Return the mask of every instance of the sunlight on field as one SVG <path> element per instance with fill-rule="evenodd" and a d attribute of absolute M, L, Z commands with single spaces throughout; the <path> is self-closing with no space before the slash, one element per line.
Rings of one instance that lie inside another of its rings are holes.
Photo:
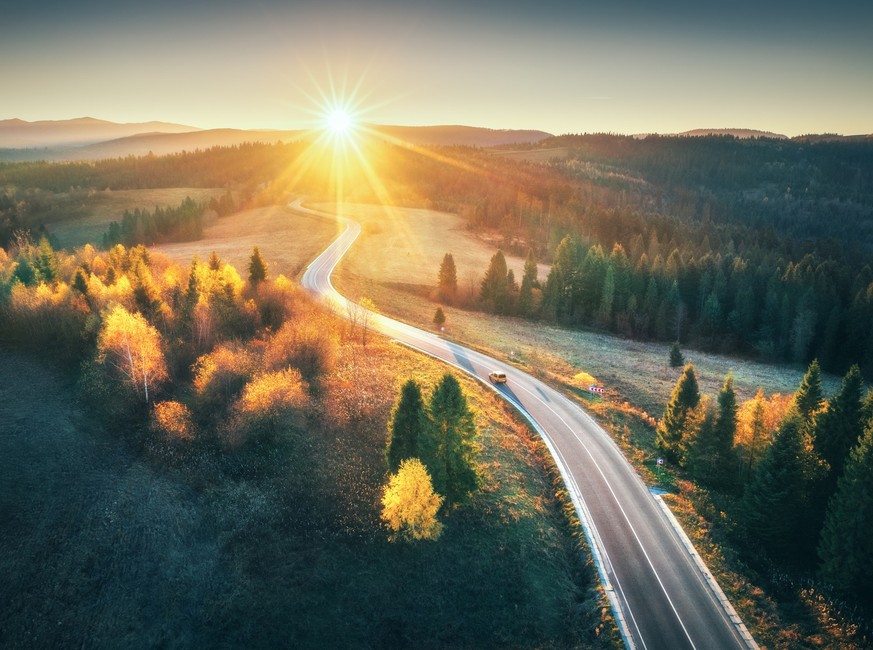
<path fill-rule="evenodd" d="M 205 229 L 204 238 L 198 241 L 160 245 L 152 248 L 183 264 L 188 264 L 194 255 L 205 261 L 214 250 L 222 260 L 230 263 L 245 274 L 254 247 L 258 246 L 262 256 L 268 264 L 270 277 L 275 277 L 280 273 L 293 278 L 316 256 L 324 249 L 337 234 L 337 226 L 329 221 L 302 216 L 282 206 L 269 206 L 245 211 L 222 218 Z"/>
<path fill-rule="evenodd" d="M 120 222 L 125 211 L 139 209 L 152 211 L 157 207 L 177 207 L 188 197 L 197 203 L 207 203 L 213 198 L 220 198 L 227 190 L 214 188 L 160 188 L 158 189 L 126 190 L 109 190 L 97 192 L 88 197 L 88 215 L 84 218 L 52 223 L 48 225 L 49 230 L 63 248 L 73 248 L 89 243 L 99 244 L 103 235 L 112 221 Z"/>

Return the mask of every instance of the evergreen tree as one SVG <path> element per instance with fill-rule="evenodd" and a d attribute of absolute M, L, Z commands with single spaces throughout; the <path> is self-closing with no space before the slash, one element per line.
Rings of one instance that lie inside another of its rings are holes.
<path fill-rule="evenodd" d="M 444 313 L 441 307 L 437 307 L 434 315 L 433 322 L 436 327 L 441 328 L 444 324 L 446 322 L 446 318 Z"/>
<path fill-rule="evenodd" d="M 861 412 L 862 416 L 862 421 L 865 427 L 865 428 L 873 423 L 873 388 L 870 388 L 867 393 L 862 404 Z"/>
<path fill-rule="evenodd" d="M 211 254 L 209 259 L 208 266 L 211 271 L 218 271 L 222 268 L 222 263 L 215 250 L 213 250 Z"/>
<path fill-rule="evenodd" d="M 743 521 L 748 537 L 758 540 L 772 557 L 783 559 L 791 557 L 795 554 L 797 537 L 806 502 L 807 488 L 803 458 L 805 453 L 801 429 L 802 423 L 797 417 L 789 417 L 781 426 L 773 442 L 756 468 L 752 481 L 746 488 L 742 504 Z"/>
<path fill-rule="evenodd" d="M 257 285 L 267 279 L 267 265 L 260 255 L 258 247 L 254 247 L 253 253 L 251 256 L 249 266 L 249 281 L 252 286 L 257 287 Z"/>
<path fill-rule="evenodd" d="M 454 302 L 457 296 L 457 269 L 453 257 L 450 253 L 446 253 L 440 266 L 438 280 L 438 296 L 441 301 L 451 304 Z"/>
<path fill-rule="evenodd" d="M 858 445 L 852 450 L 836 492 L 830 501 L 818 551 L 822 563 L 820 572 L 822 577 L 839 591 L 851 594 L 868 603 L 873 602 L 873 426 L 868 426 Z"/>
<path fill-rule="evenodd" d="M 814 439 L 815 449 L 830 466 L 829 483 L 835 487 L 850 451 L 857 443 L 864 429 L 862 418 L 862 393 L 863 383 L 858 366 L 851 367 L 843 379 L 839 392 L 829 400 L 827 408 L 817 420 Z"/>
<path fill-rule="evenodd" d="M 46 236 L 44 236 L 40 239 L 37 254 L 34 260 L 34 265 L 40 280 L 49 284 L 55 282 L 58 278 L 58 266 L 57 257 Z"/>
<path fill-rule="evenodd" d="M 718 398 L 718 410 L 710 426 L 701 428 L 695 439 L 692 457 L 689 461 L 689 468 L 698 480 L 713 486 L 726 489 L 732 486 L 736 477 L 737 460 L 734 450 L 734 442 L 737 426 L 737 403 L 732 374 L 728 373 Z"/>
<path fill-rule="evenodd" d="M 694 366 L 690 363 L 685 366 L 683 373 L 677 382 L 663 416 L 657 428 L 657 444 L 660 450 L 673 462 L 682 462 L 683 439 L 687 433 L 688 418 L 691 411 L 697 407 L 700 401 L 700 396 Z"/>
<path fill-rule="evenodd" d="M 534 254 L 533 249 L 530 248 L 525 262 L 523 275 L 519 293 L 518 304 L 519 310 L 522 315 L 528 317 L 533 315 L 535 307 L 533 290 L 538 286 L 537 278 L 538 270 L 537 263 Z"/>
<path fill-rule="evenodd" d="M 430 422 L 428 443 L 423 446 L 421 458 L 431 473 L 435 490 L 445 496 L 447 506 L 460 502 L 478 487 L 478 476 L 476 472 L 476 427 L 465 396 L 457 379 L 447 372 L 436 387 L 430 401 Z"/>
<path fill-rule="evenodd" d="M 677 341 L 671 345 L 669 357 L 669 362 L 671 367 L 680 367 L 684 365 L 684 358 L 681 352 L 679 342 Z"/>
<path fill-rule="evenodd" d="M 492 257 L 488 268 L 481 284 L 480 299 L 492 310 L 500 314 L 507 312 L 509 304 L 509 288 L 507 280 L 507 266 L 503 253 L 499 251 Z"/>
<path fill-rule="evenodd" d="M 428 422 L 427 416 L 420 386 L 415 380 L 409 380 L 402 386 L 400 397 L 393 411 L 389 427 L 389 435 L 386 453 L 388 467 L 391 472 L 396 472 L 403 460 L 411 458 L 422 457 L 421 445 L 423 444 Z"/>
<path fill-rule="evenodd" d="M 88 290 L 88 280 L 84 270 L 80 267 L 75 272 L 71 286 L 76 291 L 83 296 L 87 296 Z"/>
<path fill-rule="evenodd" d="M 823 396 L 821 382 L 821 373 L 818 360 L 814 359 L 810 364 L 795 395 L 795 401 L 799 415 L 807 426 L 811 423 L 813 414 L 819 409 L 823 401 Z"/>
<path fill-rule="evenodd" d="M 19 254 L 13 275 L 13 277 L 26 286 L 31 286 L 37 283 L 37 273 L 26 254 Z"/>
<path fill-rule="evenodd" d="M 612 320 L 613 309 L 616 290 L 616 286 L 615 269 L 610 263 L 606 269 L 598 314 L 598 320 L 602 326 L 609 327 Z"/>

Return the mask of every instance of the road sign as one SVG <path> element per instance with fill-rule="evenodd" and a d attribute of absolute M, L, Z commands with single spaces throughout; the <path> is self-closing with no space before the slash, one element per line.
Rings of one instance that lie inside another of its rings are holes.
<path fill-rule="evenodd" d="M 601 387 L 599 387 L 595 385 L 592 385 L 588 387 L 589 392 L 600 393 L 604 393 L 605 389 Z"/>

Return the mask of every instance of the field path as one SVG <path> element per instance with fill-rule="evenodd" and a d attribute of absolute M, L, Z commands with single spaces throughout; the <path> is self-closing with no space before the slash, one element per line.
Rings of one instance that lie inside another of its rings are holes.
<path fill-rule="evenodd" d="M 550 448 L 580 518 L 627 647 L 653 650 L 757 648 L 755 643 L 660 498 L 652 494 L 606 432 L 575 403 L 541 381 L 509 365 L 425 331 L 375 313 L 369 315 L 369 326 L 400 342 L 446 362 L 488 384 L 488 373 L 495 369 L 507 373 L 508 383 L 493 387 L 531 422 Z M 346 228 L 309 266 L 301 279 L 304 287 L 333 305 L 339 314 L 347 313 L 349 302 L 332 287 L 330 274 L 361 232 L 360 224 L 349 219 L 306 208 L 297 200 L 290 208 L 303 214 L 336 220 Z"/>

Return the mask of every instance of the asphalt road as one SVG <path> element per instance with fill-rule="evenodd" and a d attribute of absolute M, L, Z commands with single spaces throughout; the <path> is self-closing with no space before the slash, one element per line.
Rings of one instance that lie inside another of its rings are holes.
<path fill-rule="evenodd" d="M 451 364 L 486 382 L 492 369 L 507 373 L 508 382 L 493 387 L 526 415 L 546 441 L 558 465 L 585 528 L 604 585 L 628 647 L 673 650 L 696 648 L 700 650 L 757 647 L 688 542 L 661 500 L 650 492 L 608 434 L 577 405 L 544 383 L 514 367 L 430 333 L 377 314 L 371 314 L 369 325 L 387 336 Z M 341 314 L 346 314 L 348 301 L 333 288 L 329 275 L 360 233 L 360 225 L 351 220 L 305 208 L 297 201 L 291 207 L 299 212 L 338 220 L 347 227 L 307 269 L 301 283 L 309 291 L 332 303 Z"/>

